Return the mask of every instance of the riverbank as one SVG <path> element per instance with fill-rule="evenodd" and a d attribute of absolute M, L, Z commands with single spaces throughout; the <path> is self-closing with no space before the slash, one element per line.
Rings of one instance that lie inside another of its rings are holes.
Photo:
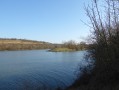
<path fill-rule="evenodd" d="M 72 52 L 77 51 L 75 49 L 63 48 L 55 48 L 48 51 L 55 52 Z"/>
<path fill-rule="evenodd" d="M 0 51 L 4 51 L 19 50 L 33 50 L 46 49 L 53 48 L 54 45 L 50 43 L 41 41 L 28 40 L 24 39 L 5 39 L 1 38 L 0 41 Z"/>

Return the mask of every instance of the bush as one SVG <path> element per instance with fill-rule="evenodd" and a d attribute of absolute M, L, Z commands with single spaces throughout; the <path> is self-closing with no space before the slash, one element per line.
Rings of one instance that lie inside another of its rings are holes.
<path fill-rule="evenodd" d="M 106 2 L 105 8 L 103 9 L 106 9 L 106 12 L 103 12 L 106 19 L 103 18 L 105 17 L 101 17 L 101 12 L 99 9 L 97 0 L 94 0 L 92 7 L 89 6 L 85 8 L 85 9 L 90 20 L 92 25 L 93 31 L 92 36 L 91 38 L 92 42 L 89 47 L 89 55 L 94 62 L 94 67 L 91 72 L 90 74 L 86 73 L 83 73 L 81 77 L 79 78 L 77 83 L 79 83 L 79 89 L 82 90 L 119 90 L 119 53 L 119 0 L 105 0 Z M 85 83 L 83 82 L 88 81 Z M 85 68 L 84 69 L 85 71 Z"/>

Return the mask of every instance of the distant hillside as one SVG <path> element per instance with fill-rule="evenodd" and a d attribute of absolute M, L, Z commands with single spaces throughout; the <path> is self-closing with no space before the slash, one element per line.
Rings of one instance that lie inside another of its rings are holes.
<path fill-rule="evenodd" d="M 55 46 L 52 44 L 47 42 L 41 41 L 37 41 L 22 39 L 17 39 L 11 38 L 13 39 L 5 38 L 0 38 L 0 50 L 26 50 L 39 49 L 45 49 L 52 48 Z"/>

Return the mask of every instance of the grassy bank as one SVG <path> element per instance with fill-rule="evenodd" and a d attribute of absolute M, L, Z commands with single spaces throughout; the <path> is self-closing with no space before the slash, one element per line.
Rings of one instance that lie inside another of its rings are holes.
<path fill-rule="evenodd" d="M 63 48 L 55 48 L 48 51 L 55 52 L 70 52 L 77 51 L 75 49 Z"/>
<path fill-rule="evenodd" d="M 71 52 L 83 50 L 87 50 L 85 49 L 89 46 L 84 42 L 82 42 L 78 43 L 72 40 L 65 42 L 59 45 L 54 45 L 56 46 L 52 49 L 48 51 L 57 52 Z"/>
<path fill-rule="evenodd" d="M 53 48 L 53 44 L 47 42 L 35 41 L 31 40 L 19 39 L 2 39 L 1 37 L 0 42 L 0 49 L 1 51 L 8 50 L 8 51 L 11 50 L 29 50 L 42 49 L 46 49 Z"/>

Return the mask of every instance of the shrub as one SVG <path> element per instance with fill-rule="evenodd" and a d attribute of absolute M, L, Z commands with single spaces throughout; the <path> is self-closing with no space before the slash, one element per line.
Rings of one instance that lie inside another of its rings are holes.
<path fill-rule="evenodd" d="M 89 18 L 91 22 L 92 26 L 92 34 L 91 38 L 92 42 L 89 47 L 89 55 L 94 62 L 94 67 L 91 72 L 90 74 L 84 72 L 80 78 L 78 80 L 80 90 L 119 90 L 118 85 L 119 87 L 119 0 L 102 0 L 107 2 L 103 10 L 105 9 L 107 11 L 103 12 L 103 13 L 105 17 L 102 17 L 101 14 L 102 14 L 100 10 L 99 11 L 99 6 L 97 0 L 94 0 L 91 7 L 89 6 L 85 8 L 87 15 Z M 84 83 L 85 81 L 89 81 L 85 83 Z M 85 71 L 85 68 L 84 69 Z"/>

